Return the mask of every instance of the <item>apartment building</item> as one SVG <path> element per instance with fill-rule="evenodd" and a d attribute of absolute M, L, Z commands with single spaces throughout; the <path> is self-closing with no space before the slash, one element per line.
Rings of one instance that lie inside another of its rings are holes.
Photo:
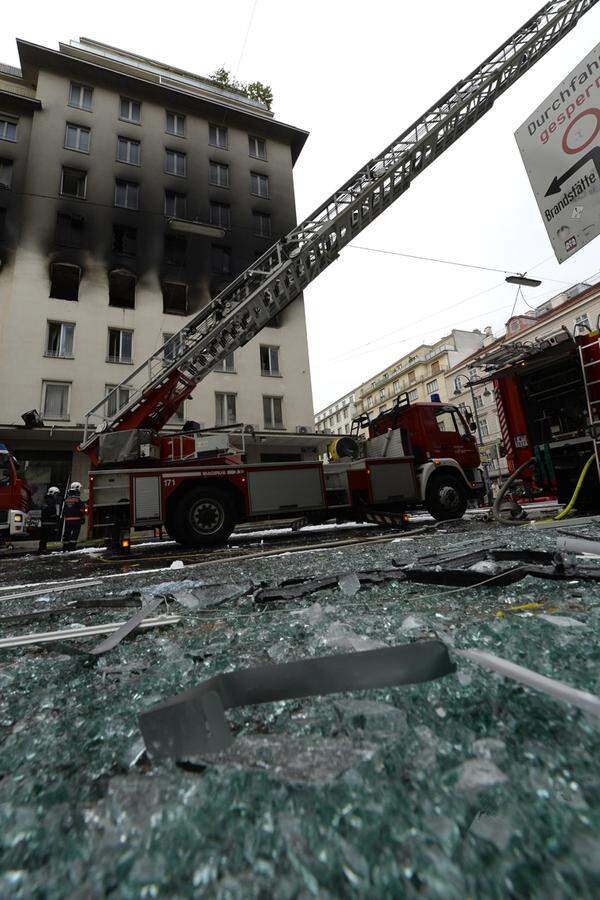
<path fill-rule="evenodd" d="M 448 399 L 444 373 L 484 344 L 484 335 L 479 331 L 464 331 L 456 329 L 433 344 L 422 344 L 371 378 L 355 391 L 357 412 L 362 413 L 369 413 L 371 417 L 389 409 L 399 395 L 406 394 L 410 402 L 428 402 L 436 395 L 443 401 Z"/>
<path fill-rule="evenodd" d="M 314 419 L 315 430 L 320 433 L 330 432 L 335 434 L 350 433 L 353 419 L 356 415 L 355 392 L 350 392 L 315 414 Z"/>
<path fill-rule="evenodd" d="M 495 340 L 488 332 L 482 348 L 464 359 L 445 373 L 446 395 L 461 407 L 473 411 L 479 426 L 475 435 L 478 439 L 482 460 L 485 464 L 493 486 L 497 486 L 507 474 L 507 466 L 503 453 L 502 438 L 493 383 L 477 384 L 485 373 L 480 363 L 481 358 L 491 350 L 504 345 L 535 341 L 557 335 L 566 327 L 571 334 L 577 329 L 598 329 L 600 321 L 600 283 L 595 276 L 591 283 L 578 284 L 556 295 L 525 314 L 513 316 L 506 324 L 505 334 Z"/>
<path fill-rule="evenodd" d="M 85 38 L 51 49 L 17 40 L 21 68 L 0 65 L 0 436 L 26 465 L 28 479 L 41 491 L 50 481 L 61 486 L 73 475 L 84 481 L 86 458 L 72 452 L 81 438 L 84 414 L 240 272 L 296 223 L 293 170 L 308 133 L 276 120 L 264 104 L 194 74 Z M 313 416 L 304 309 L 299 299 L 250 343 L 233 354 L 198 387 L 171 423 L 175 429 L 188 419 L 209 426 L 243 422 L 267 429 L 293 429 L 312 423 Z M 38 409 L 45 426 L 28 430 L 21 424 L 22 412 Z M 112 412 L 129 397 L 125 387 L 114 400 Z"/>

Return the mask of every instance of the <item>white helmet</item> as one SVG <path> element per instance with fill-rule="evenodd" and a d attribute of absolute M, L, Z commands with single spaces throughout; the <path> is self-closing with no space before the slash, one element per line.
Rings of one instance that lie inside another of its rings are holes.
<path fill-rule="evenodd" d="M 72 482 L 70 486 L 70 490 L 73 491 L 81 491 L 82 487 L 81 483 L 77 482 Z"/>
<path fill-rule="evenodd" d="M 52 495 L 59 494 L 60 492 L 59 488 L 54 486 L 50 486 L 52 487 L 49 487 L 47 493 L 48 495 Z"/>

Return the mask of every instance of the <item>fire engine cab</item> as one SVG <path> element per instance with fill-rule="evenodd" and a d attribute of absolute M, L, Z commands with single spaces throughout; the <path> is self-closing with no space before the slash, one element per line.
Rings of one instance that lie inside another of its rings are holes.
<path fill-rule="evenodd" d="M 227 431 L 200 431 L 154 437 L 153 432 L 124 431 L 99 435 L 98 452 L 100 465 L 90 473 L 91 528 L 93 536 L 120 535 L 129 528 L 144 529 L 164 526 L 170 536 L 183 545 L 208 546 L 226 541 L 236 524 L 247 521 L 301 517 L 311 523 L 364 519 L 373 511 L 402 512 L 409 507 L 423 506 L 438 520 L 462 518 L 469 499 L 484 493 L 478 450 L 469 424 L 456 407 L 441 403 L 409 403 L 407 398 L 399 398 L 392 409 L 371 421 L 366 417 L 357 420 L 353 435 L 300 434 L 261 432 L 244 425 Z M 328 447 L 330 461 L 323 463 L 318 456 Z M 357 435 L 360 428 L 366 428 L 367 436 Z"/>
<path fill-rule="evenodd" d="M 27 535 L 26 518 L 31 505 L 31 491 L 24 479 L 20 477 L 16 460 L 4 444 L 0 442 L 0 544 L 15 539 L 23 538 Z"/>

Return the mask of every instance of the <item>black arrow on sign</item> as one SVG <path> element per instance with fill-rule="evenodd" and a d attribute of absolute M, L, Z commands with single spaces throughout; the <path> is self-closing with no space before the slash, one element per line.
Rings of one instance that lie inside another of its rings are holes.
<path fill-rule="evenodd" d="M 594 162 L 597 172 L 600 178 L 600 147 L 595 147 L 581 158 L 565 173 L 560 178 L 555 177 L 551 183 L 545 195 L 546 197 L 560 192 L 563 184 L 567 181 L 583 166 L 592 160 Z"/>

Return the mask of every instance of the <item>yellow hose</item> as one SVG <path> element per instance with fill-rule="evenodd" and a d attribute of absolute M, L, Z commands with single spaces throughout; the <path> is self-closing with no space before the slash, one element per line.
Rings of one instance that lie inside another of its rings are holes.
<path fill-rule="evenodd" d="M 589 458 L 584 465 L 572 496 L 569 502 L 561 512 L 554 517 L 548 519 L 533 521 L 529 524 L 534 525 L 539 525 L 554 521 L 559 521 L 567 517 L 571 512 L 575 504 L 588 471 L 592 463 L 596 460 L 596 456 L 594 452 Z"/>

